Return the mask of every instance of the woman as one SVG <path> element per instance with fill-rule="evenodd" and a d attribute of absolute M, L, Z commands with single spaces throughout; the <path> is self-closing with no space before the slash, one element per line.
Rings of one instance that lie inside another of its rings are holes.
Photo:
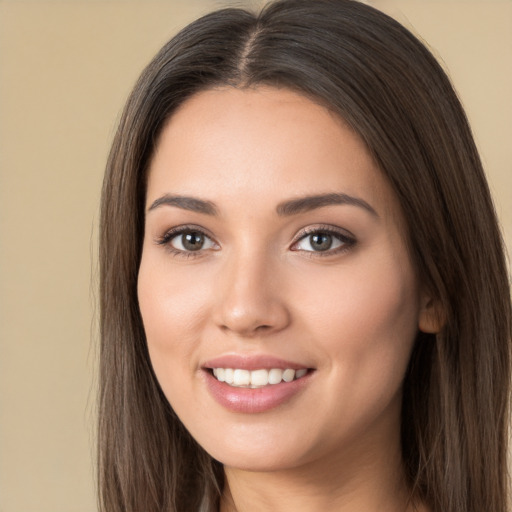
<path fill-rule="evenodd" d="M 239 9 L 222 10 L 196 21 L 171 40 L 144 71 L 128 101 L 109 157 L 102 201 L 101 254 L 101 384 L 99 438 L 101 511 L 180 511 L 291 510 L 477 512 L 507 510 L 506 456 L 510 367 L 510 299 L 503 248 L 488 188 L 465 115 L 447 78 L 430 53 L 402 26 L 371 7 L 349 0 L 284 0 L 271 3 L 258 16 Z"/>

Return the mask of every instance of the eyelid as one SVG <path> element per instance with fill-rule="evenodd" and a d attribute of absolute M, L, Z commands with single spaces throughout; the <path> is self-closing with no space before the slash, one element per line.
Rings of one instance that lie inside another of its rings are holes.
<path fill-rule="evenodd" d="M 155 244 L 165 246 L 167 250 L 176 256 L 187 257 L 197 257 L 204 254 L 207 251 L 219 249 L 219 244 L 211 234 L 207 230 L 200 226 L 192 224 L 185 224 L 183 225 L 175 226 L 165 231 L 163 235 L 155 237 Z M 215 248 L 200 249 L 196 251 L 187 251 L 178 249 L 172 246 L 171 241 L 178 236 L 185 233 L 189 233 L 190 232 L 195 232 L 199 233 L 210 240 L 215 246 Z"/>
<path fill-rule="evenodd" d="M 310 257 L 319 256 L 331 256 L 351 249 L 357 242 L 356 237 L 351 233 L 345 229 L 336 226 L 325 224 L 318 224 L 309 226 L 300 230 L 294 238 L 289 250 L 305 253 Z M 209 231 L 198 225 L 192 224 L 185 224 L 170 228 L 164 232 L 164 234 L 155 238 L 155 244 L 165 246 L 167 250 L 176 256 L 185 257 L 199 257 L 209 251 L 220 249 L 220 246 L 213 235 Z M 342 245 L 333 249 L 329 249 L 325 251 L 311 251 L 293 248 L 306 237 L 315 233 L 322 233 L 331 235 L 341 241 Z M 215 248 L 200 249 L 196 251 L 190 251 L 178 249 L 172 246 L 171 241 L 178 236 L 188 232 L 195 232 L 199 233 L 210 240 L 215 246 Z"/>
<path fill-rule="evenodd" d="M 355 236 L 347 230 L 332 225 L 324 224 L 319 224 L 317 225 L 309 226 L 301 230 L 295 237 L 290 248 L 298 252 L 308 253 L 308 256 L 329 256 L 346 251 L 353 247 L 357 241 Z M 301 241 L 310 235 L 316 233 L 322 233 L 332 235 L 343 242 L 342 246 L 324 251 L 310 251 L 299 249 L 294 249 L 294 247 Z"/>

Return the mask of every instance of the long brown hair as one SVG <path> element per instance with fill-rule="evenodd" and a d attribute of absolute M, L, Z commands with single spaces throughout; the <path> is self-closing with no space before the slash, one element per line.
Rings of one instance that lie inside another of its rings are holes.
<path fill-rule="evenodd" d="M 108 161 L 102 197 L 100 246 L 101 344 L 99 444 L 99 480 L 101 512 L 216 511 L 223 484 L 223 468 L 202 450 L 183 427 L 165 398 L 152 371 L 138 306 L 136 285 L 144 228 L 145 181 L 148 163 L 163 125 L 182 102 L 198 91 L 222 85 L 244 88 L 261 84 L 294 89 L 335 111 L 359 134 L 394 189 L 404 214 L 410 249 L 421 280 L 442 307 L 446 323 L 439 335 L 418 334 L 404 385 L 402 416 L 403 462 L 413 496 L 437 512 L 504 512 L 507 508 L 507 481 L 506 458 L 508 433 L 511 321 L 510 293 L 503 246 L 485 177 L 465 114 L 446 75 L 427 49 L 401 25 L 373 8 L 351 0 L 277 0 L 256 15 L 241 9 L 226 9 L 207 15 L 185 28 L 165 46 L 143 72 L 125 107 Z"/>

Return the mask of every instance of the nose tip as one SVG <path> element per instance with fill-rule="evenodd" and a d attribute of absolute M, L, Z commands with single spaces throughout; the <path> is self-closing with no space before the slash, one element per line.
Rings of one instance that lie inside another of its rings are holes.
<path fill-rule="evenodd" d="M 220 287 L 223 291 L 216 300 L 217 304 L 216 320 L 219 328 L 225 332 L 235 333 L 244 337 L 254 337 L 266 335 L 279 331 L 286 327 L 290 321 L 290 315 L 283 296 L 282 290 L 275 279 L 273 279 L 268 264 L 251 268 L 246 264 L 231 269 L 223 275 L 219 275 L 219 279 L 222 283 Z"/>
<path fill-rule="evenodd" d="M 224 305 L 224 313 L 219 325 L 223 331 L 236 333 L 244 337 L 252 337 L 264 335 L 281 330 L 288 324 L 288 316 L 282 305 L 269 303 L 259 306 L 253 303 L 251 304 L 246 304 L 245 307 L 230 307 L 228 303 Z"/>

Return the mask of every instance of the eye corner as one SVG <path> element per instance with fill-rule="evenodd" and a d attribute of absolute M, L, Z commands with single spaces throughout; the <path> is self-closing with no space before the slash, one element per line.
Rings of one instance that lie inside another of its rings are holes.
<path fill-rule="evenodd" d="M 154 238 L 154 243 L 159 246 L 163 247 L 173 255 L 178 257 L 193 258 L 204 256 L 206 252 L 219 250 L 220 246 L 211 234 L 199 226 L 193 225 L 181 225 L 168 229 L 160 235 Z M 187 234 L 191 237 L 196 237 L 196 242 L 191 238 L 188 241 L 183 239 Z M 195 243 L 199 244 L 194 247 Z"/>
<path fill-rule="evenodd" d="M 310 257 L 318 256 L 323 257 L 338 255 L 349 250 L 355 246 L 357 242 L 356 237 L 347 230 L 329 225 L 314 225 L 301 230 L 295 238 L 290 248 L 291 251 L 297 252 L 301 252 Z M 316 236 L 320 235 L 324 239 L 315 242 L 316 248 L 312 243 L 311 237 Z M 299 247 L 303 241 L 307 245 L 303 247 Z"/>

